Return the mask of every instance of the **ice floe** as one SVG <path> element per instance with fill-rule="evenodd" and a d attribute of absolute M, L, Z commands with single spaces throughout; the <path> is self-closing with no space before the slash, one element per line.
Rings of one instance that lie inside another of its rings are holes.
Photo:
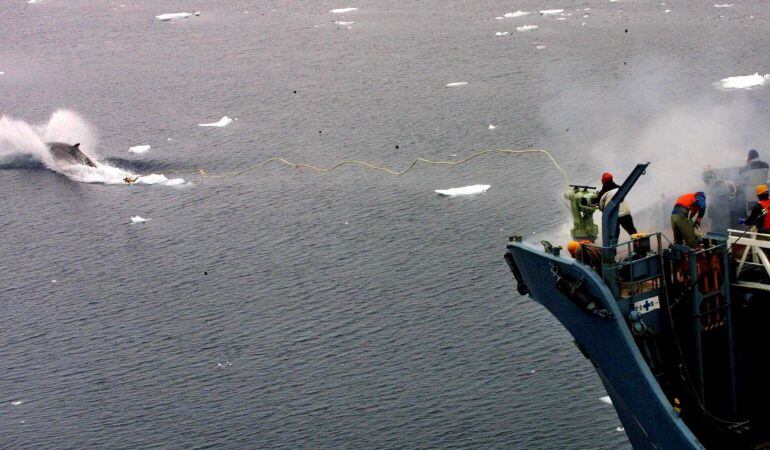
<path fill-rule="evenodd" d="M 157 20 L 162 21 L 169 21 L 175 19 L 188 18 L 193 15 L 190 13 L 184 12 L 180 12 L 182 13 L 171 13 L 163 14 L 156 16 L 155 16 Z M 196 14 L 197 15 L 200 13 Z"/>
<path fill-rule="evenodd" d="M 508 18 L 513 18 L 525 16 L 531 14 L 531 12 L 527 12 L 519 10 L 516 11 L 511 13 L 505 13 L 503 17 Z"/>
<path fill-rule="evenodd" d="M 496 31 L 495 36 L 506 36 L 510 34 L 510 33 L 506 31 L 507 32 L 497 32 Z"/>
<path fill-rule="evenodd" d="M 140 145 L 136 146 L 132 146 L 127 150 L 131 153 L 137 154 L 141 154 L 145 153 L 151 149 L 151 145 Z"/>
<path fill-rule="evenodd" d="M 563 9 L 553 9 L 551 10 L 541 10 L 540 9 L 539 14 L 544 15 L 554 15 L 562 13 L 565 10 Z"/>
<path fill-rule="evenodd" d="M 452 87 L 463 86 L 468 84 L 468 82 L 454 82 L 446 84 L 446 87 Z"/>
<path fill-rule="evenodd" d="M 455 188 L 451 188 L 442 190 L 435 190 L 436 193 L 443 196 L 447 196 L 452 197 L 457 196 L 470 195 L 482 193 L 488 190 L 492 185 L 473 185 L 471 186 L 467 186 Z"/>
<path fill-rule="evenodd" d="M 716 8 L 729 8 L 734 6 L 734 4 L 714 4 L 713 6 Z"/>
<path fill-rule="evenodd" d="M 526 25 L 517 27 L 516 26 L 516 30 L 519 32 L 525 32 L 534 30 L 538 29 L 538 26 L 536 25 Z"/>
<path fill-rule="evenodd" d="M 746 76 L 737 76 L 725 78 L 720 81 L 721 87 L 725 89 L 748 89 L 764 85 L 770 78 L 770 74 L 765 75 L 763 76 L 756 72 L 755 74 Z"/>
<path fill-rule="evenodd" d="M 204 127 L 223 127 L 231 123 L 234 120 L 227 116 L 223 116 L 219 121 L 212 123 L 208 123 L 198 124 L 199 126 Z"/>
<path fill-rule="evenodd" d="M 342 14 L 354 11 L 358 9 L 359 8 L 353 7 L 349 7 L 347 8 L 342 8 L 334 9 L 330 10 L 330 13 L 337 14 Z"/>
<path fill-rule="evenodd" d="M 151 219 L 146 219 L 142 217 L 137 215 L 138 216 L 132 216 L 131 218 L 131 222 L 135 224 L 136 223 L 144 223 Z"/>
<path fill-rule="evenodd" d="M 609 396 L 604 396 L 600 398 L 600 402 L 601 400 L 603 403 L 611 405 L 612 403 L 612 401 Z"/>
<path fill-rule="evenodd" d="M 337 25 L 342 26 L 346 26 L 351 25 L 355 23 L 354 21 L 335 21 L 334 23 Z"/>

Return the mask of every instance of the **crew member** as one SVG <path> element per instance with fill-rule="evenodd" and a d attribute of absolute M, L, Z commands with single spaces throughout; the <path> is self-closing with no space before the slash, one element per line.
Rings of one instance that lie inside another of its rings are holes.
<path fill-rule="evenodd" d="M 770 212 L 770 193 L 767 185 L 762 184 L 756 187 L 756 194 L 758 198 L 758 202 L 753 207 L 749 216 L 745 219 L 744 223 L 749 226 L 756 226 L 758 233 L 766 234 L 770 234 L 770 218 L 768 218 L 768 212 Z"/>
<path fill-rule="evenodd" d="M 618 191 L 619 187 L 615 182 L 611 173 L 604 172 L 601 179 L 602 187 L 597 196 L 599 197 L 598 209 L 603 212 L 606 206 Z M 620 204 L 615 232 L 615 236 L 619 238 L 619 227 L 622 226 L 629 236 L 638 233 L 634 225 L 630 210 L 625 201 Z"/>
<path fill-rule="evenodd" d="M 590 241 L 584 240 L 580 242 L 572 240 L 567 244 L 567 248 L 571 256 L 576 260 L 588 265 L 598 272 L 601 271 L 602 263 L 602 253 L 600 248 L 593 245 Z"/>
<path fill-rule="evenodd" d="M 700 227 L 701 221 L 706 209 L 706 197 L 704 192 L 696 192 L 694 193 L 684 194 L 677 199 L 671 217 L 671 222 L 675 243 L 680 244 L 684 242 L 689 248 L 696 248 L 698 243 L 697 237 L 695 234 L 695 229 Z"/>
<path fill-rule="evenodd" d="M 745 166 L 740 169 L 739 176 L 744 185 L 744 190 L 746 205 L 746 212 L 751 209 L 755 201 L 754 195 L 752 193 L 752 188 L 757 186 L 766 184 L 768 181 L 768 164 L 759 159 L 759 155 L 757 150 L 751 149 L 748 153 Z"/>

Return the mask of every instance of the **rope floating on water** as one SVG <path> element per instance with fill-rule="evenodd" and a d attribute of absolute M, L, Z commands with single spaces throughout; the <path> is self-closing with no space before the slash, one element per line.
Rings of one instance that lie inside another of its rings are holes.
<path fill-rule="evenodd" d="M 326 174 L 346 165 L 356 165 L 397 176 L 404 175 L 420 163 L 435 165 L 444 165 L 451 166 L 465 163 L 486 154 L 517 154 L 538 153 L 546 155 L 553 164 L 561 173 L 567 185 L 569 184 L 569 178 L 566 172 L 546 149 L 487 149 L 478 151 L 461 160 L 451 161 L 435 161 L 419 157 L 415 159 L 402 172 L 363 161 L 355 160 L 344 160 L 331 167 L 325 168 L 303 163 L 295 163 L 279 157 L 270 158 L 256 165 L 235 171 L 216 174 L 209 174 L 201 168 L 186 170 L 172 170 L 168 172 L 178 174 L 195 173 L 204 178 L 223 178 L 241 175 L 245 173 L 265 166 L 274 162 L 299 169 L 303 168 Z"/>

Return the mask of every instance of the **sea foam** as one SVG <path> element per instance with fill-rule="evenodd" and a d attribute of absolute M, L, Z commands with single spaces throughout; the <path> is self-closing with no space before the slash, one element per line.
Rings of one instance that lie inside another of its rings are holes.
<path fill-rule="evenodd" d="M 770 74 L 768 74 L 763 76 L 758 73 L 751 75 L 730 77 L 720 80 L 721 87 L 725 89 L 748 89 L 764 85 L 770 78 Z"/>
<path fill-rule="evenodd" d="M 488 190 L 492 185 L 473 185 L 471 186 L 467 186 L 455 188 L 451 188 L 442 190 L 434 190 L 438 194 L 444 196 L 452 197 L 457 196 L 472 195 L 482 193 Z"/>

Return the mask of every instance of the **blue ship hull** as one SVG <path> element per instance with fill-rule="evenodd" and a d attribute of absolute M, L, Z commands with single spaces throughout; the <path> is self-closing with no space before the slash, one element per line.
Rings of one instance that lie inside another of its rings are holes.
<path fill-rule="evenodd" d="M 576 343 L 586 357 L 591 360 L 613 403 L 630 441 L 635 449 L 700 449 L 705 448 L 679 416 L 664 393 L 647 365 L 611 292 L 597 273 L 587 266 L 565 258 L 552 255 L 529 243 L 515 242 L 508 246 L 529 290 L 530 296 L 550 311 L 574 337 Z M 578 280 L 583 280 L 583 285 L 598 302 L 597 309 L 607 311 L 602 314 L 589 314 L 556 288 L 554 271 Z"/>

